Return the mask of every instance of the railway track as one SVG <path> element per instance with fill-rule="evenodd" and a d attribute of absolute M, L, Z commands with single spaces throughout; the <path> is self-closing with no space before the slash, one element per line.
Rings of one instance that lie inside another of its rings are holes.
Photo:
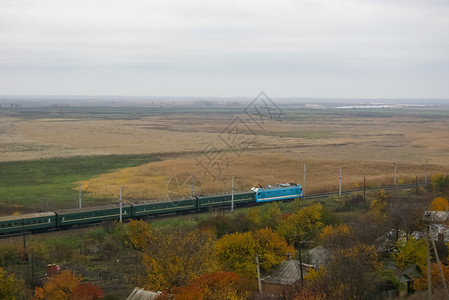
<path fill-rule="evenodd" d="M 304 196 L 303 199 L 312 199 L 325 198 L 333 196 L 346 195 L 350 195 L 355 193 L 368 192 L 383 190 L 391 190 L 398 189 L 396 190 L 410 189 L 414 189 L 418 186 L 420 187 L 425 186 L 425 182 L 418 182 L 418 184 L 410 184 L 394 185 L 379 187 L 374 187 L 349 190 L 338 192 L 318 193 Z M 0 239 L 12 238 L 16 238 L 31 234 L 47 234 L 56 232 L 67 231 L 85 230 L 85 229 L 93 226 L 97 226 L 101 223 L 90 223 L 86 224 L 81 224 L 69 228 L 59 229 L 53 228 L 45 231 L 39 232 L 27 231 L 17 232 L 9 234 L 4 234 L 0 235 Z M 178 216 L 181 213 L 177 212 L 173 212 L 175 213 L 162 215 L 156 217 L 152 216 L 148 216 L 147 219 L 155 219 L 170 218 Z M 236 205 L 235 209 L 244 208 L 249 206 L 253 203 L 249 204 L 237 206 Z M 206 212 L 184 212 L 190 215 L 201 214 Z M 230 208 L 230 203 L 225 205 L 221 206 L 221 208 Z M 230 195 L 225 193 L 220 193 L 220 195 Z"/>
<path fill-rule="evenodd" d="M 354 193 L 363 192 L 377 191 L 381 190 L 408 189 L 413 189 L 417 187 L 416 183 L 412 184 L 392 185 L 389 186 L 365 188 L 343 191 L 342 190 L 341 195 L 349 195 Z M 325 198 L 328 197 L 333 196 L 337 196 L 341 193 L 337 192 L 322 193 L 313 194 L 304 196 L 303 199 Z M 425 186 L 425 182 L 418 182 L 418 187 L 420 187 Z"/>

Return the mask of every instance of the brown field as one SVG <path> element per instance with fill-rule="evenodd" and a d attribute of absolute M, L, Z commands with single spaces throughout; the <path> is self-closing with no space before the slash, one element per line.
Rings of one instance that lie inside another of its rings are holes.
<path fill-rule="evenodd" d="M 1 161 L 35 159 L 62 156 L 104 154 L 151 154 L 161 157 L 163 161 L 104 175 L 84 184 L 85 188 L 90 184 L 89 191 L 101 198 L 111 197 L 111 190 L 124 185 L 128 187 L 124 193 L 125 197 L 138 199 L 173 197 L 176 193 L 190 193 L 190 174 L 194 174 L 195 193 L 230 191 L 230 177 L 236 177 L 236 189 L 244 190 L 253 186 L 285 182 L 303 182 L 303 167 L 307 165 L 307 192 L 334 190 L 338 189 L 339 167 L 343 169 L 343 188 L 348 189 L 362 185 L 364 175 L 368 185 L 393 184 L 393 162 L 397 161 L 398 182 L 411 182 L 416 175 L 423 181 L 425 172 L 425 160 L 429 158 L 429 175 L 438 171 L 449 173 L 449 118 L 433 118 L 419 113 L 379 116 L 360 116 L 356 114 L 315 114 L 308 115 L 286 114 L 282 120 L 250 120 L 246 115 L 190 114 L 177 114 L 147 117 L 136 120 L 112 120 L 52 118 L 29 120 L 14 118 L 1 118 L 0 126 Z M 231 128 L 239 130 L 228 133 Z"/>

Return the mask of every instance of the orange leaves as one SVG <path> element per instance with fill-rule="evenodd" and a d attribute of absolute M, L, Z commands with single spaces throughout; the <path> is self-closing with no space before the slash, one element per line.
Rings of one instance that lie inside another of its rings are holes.
<path fill-rule="evenodd" d="M 215 273 L 206 274 L 196 279 L 191 281 L 185 286 L 173 289 L 174 298 L 178 300 L 207 300 L 218 299 L 235 300 L 246 299 L 246 293 L 239 292 L 237 283 L 242 279 L 238 274 L 231 272 L 213 272 Z"/>
<path fill-rule="evenodd" d="M 441 274 L 439 270 L 438 266 L 436 263 L 432 263 L 431 266 L 431 279 L 432 287 L 440 286 L 442 285 L 442 281 Z M 427 268 L 423 268 L 424 272 L 423 271 L 423 276 L 415 280 L 413 284 L 413 288 L 416 290 L 420 290 L 427 289 Z M 444 275 L 446 282 L 449 278 L 449 266 L 445 266 L 445 265 L 441 263 L 441 265 Z"/>
<path fill-rule="evenodd" d="M 52 278 L 48 278 L 43 288 L 44 292 L 44 299 L 61 300 L 71 299 L 74 291 L 78 285 L 81 281 L 81 277 L 77 275 L 70 271 L 66 271 L 64 270 L 58 275 Z"/>
<path fill-rule="evenodd" d="M 73 299 L 76 300 L 95 300 L 103 298 L 103 291 L 97 286 L 93 284 L 89 283 L 80 283 L 76 288 L 73 293 Z"/>
<path fill-rule="evenodd" d="M 94 300 L 103 298 L 103 294 L 102 290 L 93 284 L 85 283 L 81 283 L 81 277 L 70 271 L 65 270 L 56 276 L 48 279 L 46 281 L 43 288 L 39 287 L 35 288 L 33 300 L 38 300 L 77 300 Z"/>

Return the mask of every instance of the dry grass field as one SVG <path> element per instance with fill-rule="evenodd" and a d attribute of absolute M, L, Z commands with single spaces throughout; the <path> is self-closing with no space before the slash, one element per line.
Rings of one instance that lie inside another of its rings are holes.
<path fill-rule="evenodd" d="M 303 183 L 303 165 L 307 164 L 307 173 L 306 192 L 312 193 L 338 190 L 340 166 L 342 169 L 342 186 L 344 190 L 363 187 L 363 178 L 366 177 L 366 183 L 368 187 L 387 185 L 392 185 L 394 181 L 394 164 L 387 162 L 359 161 L 351 160 L 342 161 L 334 160 L 296 159 L 290 158 L 283 154 L 261 153 L 243 153 L 238 156 L 228 152 L 229 161 L 224 158 L 205 168 L 199 163 L 199 157 L 180 158 L 146 164 L 138 167 L 128 168 L 115 172 L 103 175 L 82 183 L 83 188 L 86 188 L 98 198 L 115 198 L 120 186 L 128 187 L 123 191 L 123 197 L 128 200 L 170 198 L 183 195 L 190 195 L 192 186 L 192 174 L 195 195 L 231 191 L 231 178 L 235 176 L 235 190 L 248 191 L 252 187 L 269 184 L 290 182 Z M 415 179 L 413 174 L 417 174 L 420 181 L 424 180 L 424 165 L 410 164 L 397 164 L 397 183 L 413 183 Z M 448 168 L 433 166 L 430 172 L 442 171 L 447 172 Z"/>
<path fill-rule="evenodd" d="M 195 193 L 230 191 L 230 177 L 236 177 L 236 189 L 244 190 L 253 186 L 285 182 L 303 182 L 303 165 L 307 165 L 307 192 L 334 190 L 338 189 L 339 167 L 343 169 L 343 187 L 347 189 L 362 185 L 364 175 L 369 185 L 393 184 L 393 162 L 397 161 L 399 181 L 411 182 L 416 175 L 423 181 L 425 172 L 425 160 L 429 158 L 429 174 L 439 171 L 449 174 L 449 114 L 435 116 L 424 109 L 407 112 L 368 112 L 340 111 L 300 113 L 288 112 L 278 119 L 252 119 L 243 114 L 197 113 L 179 113 L 162 116 L 150 116 L 134 119 L 44 118 L 37 119 L 1 118 L 0 125 L 1 161 L 24 160 L 77 155 L 138 154 L 150 154 L 160 157 L 162 161 L 103 175 L 82 185 L 99 198 L 115 197 L 119 186 L 128 186 L 123 195 L 130 199 L 143 199 L 172 197 L 178 193 L 190 194 L 190 174 L 194 174 Z"/>

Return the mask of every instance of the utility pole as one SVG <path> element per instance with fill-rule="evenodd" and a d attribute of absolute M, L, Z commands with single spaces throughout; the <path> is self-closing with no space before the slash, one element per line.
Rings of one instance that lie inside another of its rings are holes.
<path fill-rule="evenodd" d="M 138 254 L 136 251 L 135 260 L 135 280 L 134 285 L 137 286 L 137 272 L 138 258 Z"/>
<path fill-rule="evenodd" d="M 396 188 L 396 174 L 397 164 L 398 163 L 394 162 L 394 185 Z"/>
<path fill-rule="evenodd" d="M 192 181 L 191 188 L 191 192 L 193 198 L 194 195 L 194 176 L 192 173 L 191 177 Z"/>
<path fill-rule="evenodd" d="M 426 241 L 427 251 L 427 275 L 428 293 L 428 299 L 431 300 L 432 298 L 431 276 L 430 254 L 429 234 L 429 230 L 430 226 L 428 226 L 426 232 L 427 237 Z"/>
<path fill-rule="evenodd" d="M 256 262 L 257 270 L 258 282 L 258 286 L 259 292 L 261 295 L 262 291 L 262 285 L 261 280 L 260 273 L 259 258 L 257 253 L 256 256 Z"/>
<path fill-rule="evenodd" d="M 122 197 L 122 191 L 126 188 L 128 187 L 120 187 L 120 200 L 119 207 L 120 209 L 119 222 L 122 223 L 123 208 Z"/>
<path fill-rule="evenodd" d="M 303 189 L 303 196 L 305 196 L 306 179 L 306 165 L 304 162 L 304 174 Z"/>
<path fill-rule="evenodd" d="M 235 212 L 234 211 L 234 177 L 232 177 L 232 187 L 231 202 L 231 213 Z"/>
<path fill-rule="evenodd" d="M 430 224 L 429 225 L 429 234 L 434 252 L 437 263 L 440 273 L 442 282 L 447 296 L 449 297 L 449 292 L 444 275 L 441 265 L 438 253 L 433 236 L 433 233 Z"/>
<path fill-rule="evenodd" d="M 22 220 L 22 225 L 23 241 L 23 250 L 25 254 L 26 252 L 26 245 L 25 230 L 25 222 L 23 218 Z"/>
<path fill-rule="evenodd" d="M 416 190 L 416 192 L 417 196 L 419 194 L 418 181 L 418 177 L 419 176 L 415 175 Z"/>
<path fill-rule="evenodd" d="M 341 196 L 342 182 L 342 169 L 340 166 L 340 171 L 339 186 L 339 196 Z"/>
<path fill-rule="evenodd" d="M 364 180 L 363 193 L 364 196 L 363 197 L 364 201 L 366 201 L 366 176 L 364 176 Z"/>
<path fill-rule="evenodd" d="M 82 202 L 81 187 L 81 181 L 79 181 L 79 208 L 82 208 Z"/>
<path fill-rule="evenodd" d="M 300 266 L 301 285 L 301 287 L 304 287 L 303 270 L 302 260 L 301 249 L 301 245 L 299 239 L 299 235 L 298 237 L 298 251 Z"/>
<path fill-rule="evenodd" d="M 427 187 L 427 183 L 428 169 L 428 159 L 426 159 L 425 170 L 425 187 Z"/>
<path fill-rule="evenodd" d="M 34 248 L 31 248 L 31 286 L 35 285 L 34 284 Z"/>
<path fill-rule="evenodd" d="M 428 182 L 428 161 L 432 159 L 426 159 L 425 170 L 425 188 L 427 188 Z"/>

